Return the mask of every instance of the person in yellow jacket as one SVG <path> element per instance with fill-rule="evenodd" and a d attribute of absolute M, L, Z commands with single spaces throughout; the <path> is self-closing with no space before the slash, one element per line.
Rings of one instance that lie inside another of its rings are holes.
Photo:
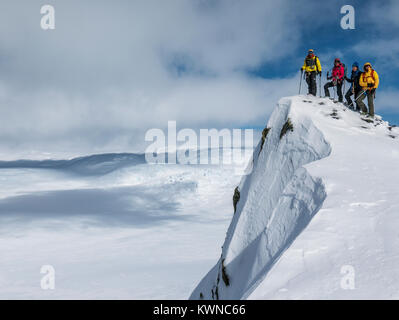
<path fill-rule="evenodd" d="M 316 76 L 319 75 L 321 76 L 322 70 L 319 58 L 314 54 L 314 50 L 310 49 L 304 61 L 304 63 L 301 69 L 302 73 L 304 70 L 306 77 L 306 81 L 308 85 L 308 90 L 309 94 L 316 96 L 317 92 Z"/>
<path fill-rule="evenodd" d="M 363 68 L 364 72 L 360 76 L 359 80 L 359 84 L 364 92 L 364 95 L 363 92 L 359 98 L 358 96 L 358 104 L 362 112 L 367 113 L 367 109 L 365 104 L 363 101 L 367 95 L 368 103 L 368 109 L 369 107 L 368 114 L 372 117 L 374 117 L 374 106 L 375 92 L 379 85 L 379 77 L 376 71 L 372 67 L 371 63 L 365 63 Z"/>

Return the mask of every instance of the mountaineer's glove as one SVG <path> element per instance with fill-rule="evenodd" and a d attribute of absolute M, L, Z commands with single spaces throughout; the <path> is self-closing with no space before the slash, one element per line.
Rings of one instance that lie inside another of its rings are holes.
<path fill-rule="evenodd" d="M 368 87 L 371 88 L 375 87 L 374 86 L 374 84 L 372 83 L 368 83 Z"/>

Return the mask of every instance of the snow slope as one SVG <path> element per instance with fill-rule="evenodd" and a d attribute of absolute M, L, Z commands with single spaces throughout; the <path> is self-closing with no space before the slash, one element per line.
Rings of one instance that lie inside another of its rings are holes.
<path fill-rule="evenodd" d="M 398 236 L 399 218 L 398 191 L 399 172 L 397 168 L 399 157 L 399 130 L 378 118 L 374 122 L 330 100 L 304 96 L 296 96 L 280 100 L 267 125 L 270 129 L 264 143 L 260 142 L 254 153 L 252 174 L 244 178 L 239 185 L 240 199 L 228 230 L 219 261 L 202 280 L 191 295 L 190 299 L 280 299 L 399 298 L 399 240 Z M 294 128 L 285 133 L 289 121 Z"/>

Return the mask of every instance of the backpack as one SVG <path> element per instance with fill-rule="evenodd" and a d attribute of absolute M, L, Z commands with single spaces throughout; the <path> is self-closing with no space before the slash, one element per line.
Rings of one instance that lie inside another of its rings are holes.
<path fill-rule="evenodd" d="M 375 73 L 374 69 L 371 69 L 371 74 L 370 75 L 372 78 L 375 83 L 374 71 Z M 361 76 L 363 77 L 363 82 L 365 82 L 365 72 L 364 73 L 363 71 Z"/>
<path fill-rule="evenodd" d="M 314 59 L 312 59 L 306 58 L 306 65 L 307 67 L 311 67 L 315 66 L 316 70 L 316 71 L 320 71 L 318 69 L 317 62 L 318 58 L 319 60 L 318 55 L 317 57 L 315 54 Z"/>

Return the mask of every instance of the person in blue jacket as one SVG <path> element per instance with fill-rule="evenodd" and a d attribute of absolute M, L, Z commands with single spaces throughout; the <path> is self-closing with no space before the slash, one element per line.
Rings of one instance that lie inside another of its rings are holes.
<path fill-rule="evenodd" d="M 345 95 L 346 100 L 348 106 L 354 109 L 354 104 L 351 98 L 353 94 L 356 100 L 358 96 L 362 89 L 359 83 L 359 80 L 361 73 L 360 69 L 359 71 L 359 66 L 358 62 L 354 62 L 352 65 L 352 69 L 351 76 L 349 79 L 346 75 L 345 78 L 350 84 L 351 82 L 351 86 Z M 359 111 L 360 109 L 357 103 L 356 104 L 356 110 Z"/>

